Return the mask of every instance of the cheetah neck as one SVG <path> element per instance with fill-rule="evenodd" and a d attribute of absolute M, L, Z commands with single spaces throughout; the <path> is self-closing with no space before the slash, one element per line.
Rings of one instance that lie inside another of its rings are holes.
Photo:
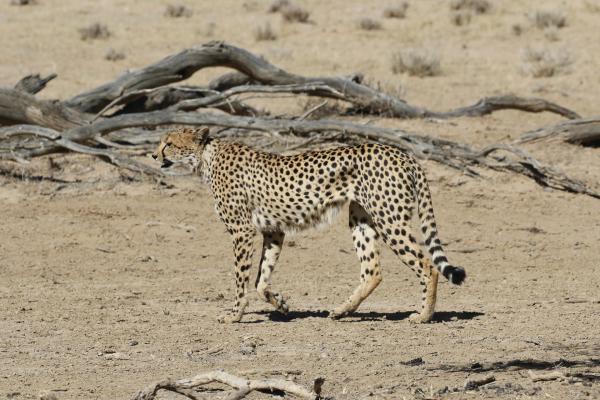
<path fill-rule="evenodd" d="M 212 167 L 212 161 L 216 151 L 217 142 L 211 140 L 204 145 L 203 146 L 199 146 L 195 153 L 198 160 L 199 160 L 199 164 L 197 168 L 200 175 L 208 182 L 210 182 L 210 178 Z"/>

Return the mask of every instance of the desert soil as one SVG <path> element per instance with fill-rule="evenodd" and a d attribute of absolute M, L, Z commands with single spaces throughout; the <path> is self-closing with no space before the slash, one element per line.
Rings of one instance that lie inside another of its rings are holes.
<path fill-rule="evenodd" d="M 413 326 L 406 317 L 419 307 L 419 281 L 387 250 L 383 251 L 384 281 L 353 317 L 333 322 L 326 313 L 344 301 L 358 282 L 358 270 L 345 213 L 329 229 L 306 232 L 287 239 L 273 282 L 287 298 L 292 311 L 284 319 L 254 294 L 242 324 L 221 325 L 215 319 L 232 303 L 234 285 L 230 239 L 214 213 L 209 190 L 195 177 L 169 179 L 166 185 L 129 180 L 111 166 L 85 156 L 54 156 L 21 167 L 3 162 L 0 191 L 0 398 L 30 399 L 49 393 L 60 399 L 129 398 L 140 388 L 166 377 L 181 378 L 220 368 L 239 375 L 287 377 L 308 386 L 317 377 L 325 377 L 324 393 L 337 399 L 468 398 L 600 398 L 600 200 L 542 188 L 532 181 L 512 174 L 480 170 L 482 177 L 475 179 L 430 161 L 423 162 L 430 179 L 438 225 L 451 261 L 466 268 L 469 279 L 459 288 L 441 280 L 435 323 Z M 267 1 L 180 1 L 193 11 L 192 16 L 175 19 L 163 16 L 167 1 L 38 1 L 36 5 L 12 6 L 5 0 L 0 4 L 0 85 L 12 85 L 27 73 L 57 73 L 59 77 L 38 96 L 64 99 L 110 80 L 127 68 L 138 68 L 187 47 L 218 38 L 256 52 L 289 71 L 307 75 L 342 75 L 359 71 L 388 88 L 399 88 L 407 102 L 442 110 L 469 104 L 484 96 L 507 93 L 547 98 L 587 116 L 597 115 L 600 89 L 600 5 L 594 1 L 495 1 L 492 10 L 459 28 L 451 23 L 448 4 L 433 0 L 411 1 L 406 19 L 382 19 L 382 10 L 396 2 L 300 1 L 311 14 L 311 24 L 284 23 L 278 15 L 266 13 Z M 489 116 L 442 121 L 354 118 L 355 122 L 379 124 L 438 136 L 478 146 L 515 140 L 522 132 L 562 121 L 557 115 L 499 112 Z M 549 142 L 524 146 L 532 155 L 600 190 L 600 150 Z M 441 57 L 441 76 L 422 78 L 391 74 L 390 54 L 405 48 L 425 48 Z M 522 52 L 528 45 L 568 52 L 573 61 L 568 70 L 551 78 L 533 78 L 522 74 Z M 542 9 L 564 12 L 568 24 L 552 36 L 532 26 L 528 16 Z M 556 370 L 589 375 L 583 382 L 560 381 L 532 382 L 527 370 L 540 374 Z M 77 29 L 95 22 L 105 23 L 113 35 L 104 40 L 81 42 Z M 279 37 L 273 42 L 256 42 L 252 30 L 268 21 Z M 297 100 L 282 99 L 260 102 L 294 115 L 302 112 Z M 462 391 L 465 381 L 492 375 L 497 380 L 476 391 Z M 380 20 L 384 29 L 364 32 L 357 25 L 362 16 Z M 224 72 L 223 68 L 197 73 L 190 81 L 198 85 Z M 127 58 L 114 62 L 103 59 L 109 47 L 124 53 Z M 523 27 L 521 35 L 514 35 L 514 24 Z"/>

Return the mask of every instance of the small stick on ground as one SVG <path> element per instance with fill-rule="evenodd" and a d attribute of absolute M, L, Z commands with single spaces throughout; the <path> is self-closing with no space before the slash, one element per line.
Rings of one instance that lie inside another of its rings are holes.
<path fill-rule="evenodd" d="M 530 378 L 533 382 L 544 381 L 559 380 L 566 379 L 566 375 L 563 373 L 559 371 L 554 371 L 549 373 L 543 374 L 536 374 L 532 372 L 534 371 L 528 370 L 528 374 Z"/>
<path fill-rule="evenodd" d="M 496 381 L 496 380 L 495 376 L 491 375 L 488 376 L 482 379 L 470 379 L 465 382 L 464 386 L 464 390 L 474 390 L 480 387 L 485 385 Z"/>
<path fill-rule="evenodd" d="M 155 399 L 159 390 L 165 390 L 181 394 L 191 399 L 207 399 L 210 397 L 196 395 L 196 390 L 202 389 L 202 386 L 212 383 L 220 383 L 231 387 L 233 389 L 227 393 L 226 399 L 236 400 L 244 398 L 250 393 L 254 391 L 266 393 L 280 393 L 289 394 L 304 399 L 311 399 L 316 400 L 321 398 L 320 391 L 323 381 L 320 377 L 315 380 L 313 389 L 308 389 L 294 382 L 280 379 L 271 379 L 251 380 L 233 375 L 221 370 L 214 371 L 197 375 L 193 378 L 174 381 L 170 379 L 166 379 L 153 384 L 140 391 L 133 396 L 131 400 L 151 400 Z"/>

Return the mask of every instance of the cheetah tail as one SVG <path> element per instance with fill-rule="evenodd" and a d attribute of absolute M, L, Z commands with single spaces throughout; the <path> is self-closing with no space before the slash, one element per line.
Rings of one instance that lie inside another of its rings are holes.
<path fill-rule="evenodd" d="M 466 271 L 461 267 L 454 266 L 449 263 L 442 247 L 442 244 L 438 236 L 437 228 L 435 220 L 430 190 L 423 170 L 417 165 L 414 178 L 413 176 L 419 216 L 421 223 L 421 231 L 425 239 L 425 243 L 432 258 L 433 263 L 441 274 L 454 284 L 459 285 L 466 279 Z"/>

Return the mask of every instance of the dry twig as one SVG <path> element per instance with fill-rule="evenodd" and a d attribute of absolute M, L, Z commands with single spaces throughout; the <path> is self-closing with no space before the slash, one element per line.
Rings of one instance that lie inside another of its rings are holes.
<path fill-rule="evenodd" d="M 322 383 L 322 379 L 315 380 L 313 389 L 308 389 L 292 381 L 279 379 L 270 379 L 250 380 L 233 375 L 221 370 L 214 371 L 197 375 L 191 378 L 174 381 L 170 379 L 166 379 L 153 384 L 140 391 L 133 396 L 132 400 L 151 400 L 155 399 L 158 391 L 163 390 L 169 391 L 183 395 L 193 400 L 208 399 L 208 397 L 199 395 L 196 390 L 201 390 L 205 385 L 213 383 L 220 383 L 228 386 L 232 388 L 227 394 L 227 400 L 236 400 L 244 398 L 249 394 L 254 391 L 266 393 L 277 393 L 290 394 L 303 399 L 321 399 L 320 392 Z"/>

